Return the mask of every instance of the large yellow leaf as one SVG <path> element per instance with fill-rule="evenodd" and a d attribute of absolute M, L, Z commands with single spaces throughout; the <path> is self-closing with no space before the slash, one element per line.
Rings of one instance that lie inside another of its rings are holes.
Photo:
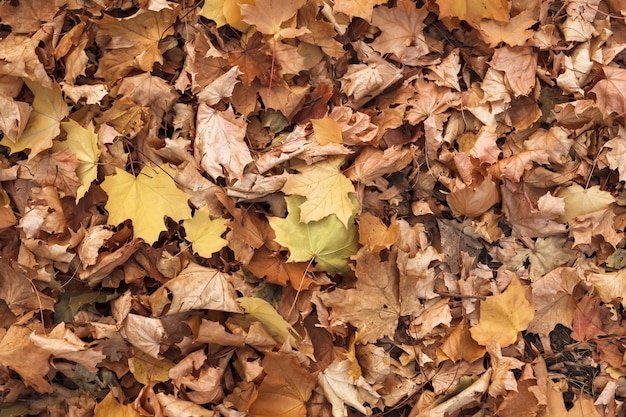
<path fill-rule="evenodd" d="M 189 195 L 177 188 L 173 178 L 174 171 L 166 165 L 156 168 L 144 167 L 137 177 L 136 177 L 116 167 L 116 175 L 107 176 L 101 185 L 102 189 L 108 194 L 108 201 L 105 207 L 109 214 L 109 224 L 118 224 L 128 219 L 132 219 L 135 237 L 143 238 L 149 244 L 154 243 L 158 238 L 161 231 L 165 229 L 164 217 L 167 216 L 176 221 L 191 218 L 191 210 L 187 202 Z"/>
<path fill-rule="evenodd" d="M 139 417 L 140 415 L 137 411 L 136 412 L 131 404 L 124 405 L 118 402 L 114 396 L 111 390 L 108 395 L 99 403 L 95 406 L 94 413 L 94 417 Z"/>
<path fill-rule="evenodd" d="M 479 324 L 471 328 L 470 332 L 473 339 L 480 344 L 486 346 L 493 341 L 497 342 L 500 346 L 505 347 L 509 346 L 515 342 L 520 331 L 527 329 L 534 317 L 535 310 L 532 304 L 526 299 L 525 290 L 517 278 L 513 278 L 506 290 L 501 294 L 488 297 L 480 305 L 480 320 Z"/>
<path fill-rule="evenodd" d="M 30 149 L 29 159 L 43 151 L 52 147 L 53 139 L 60 134 L 60 123 L 69 113 L 68 107 L 64 100 L 59 87 L 55 82 L 51 89 L 45 88 L 38 83 L 29 80 L 25 80 L 28 87 L 34 94 L 34 99 L 31 113 L 26 126 L 24 130 L 15 142 L 9 140 L 6 136 L 0 141 L 0 145 L 6 146 L 10 148 L 12 153 L 20 152 L 26 149 Z"/>
<path fill-rule="evenodd" d="M 203 257 L 210 258 L 212 254 L 218 251 L 229 243 L 220 236 L 225 232 L 227 228 L 226 224 L 228 220 L 221 218 L 212 220 L 209 216 L 209 210 L 207 205 L 195 212 L 193 218 L 184 221 L 183 224 L 186 234 L 186 239 L 191 242 L 194 252 Z"/>
<path fill-rule="evenodd" d="M 568 222 L 576 217 L 607 209 L 609 205 L 615 201 L 615 198 L 608 192 L 601 190 L 599 186 L 593 186 L 586 189 L 577 184 L 572 184 L 571 186 L 563 188 L 557 192 L 556 196 L 563 199 L 565 206 L 565 213 L 559 220 L 563 222 Z"/>
<path fill-rule="evenodd" d="M 304 223 L 320 220 L 333 214 L 347 227 L 350 218 L 353 214 L 354 206 L 350 198 L 350 194 L 355 192 L 352 182 L 338 169 L 343 162 L 343 157 L 333 157 L 311 165 L 301 165 L 295 168 L 301 173 L 289 176 L 283 188 L 284 192 L 289 195 L 298 195 L 306 197 L 306 201 L 300 205 L 300 221 Z"/>
<path fill-rule="evenodd" d="M 243 21 L 256 27 L 258 31 L 266 35 L 278 36 L 281 31 L 281 27 L 282 23 L 292 18 L 304 4 L 305 0 L 290 1 L 292 0 L 257 0 L 255 5 L 241 4 L 240 8 Z"/>
<path fill-rule="evenodd" d="M 65 150 L 76 155 L 76 157 L 80 162 L 80 166 L 76 169 L 76 173 L 81 182 L 76 192 L 76 203 L 82 198 L 88 190 L 91 184 L 97 177 L 97 165 L 102 151 L 98 148 L 98 137 L 91 122 L 86 129 L 74 120 L 70 120 L 60 125 L 67 134 L 67 139 L 64 141 L 55 141 L 52 148 L 54 151 Z"/>
<path fill-rule="evenodd" d="M 290 196 L 285 198 L 289 215 L 285 218 L 270 217 L 269 222 L 276 235 L 276 241 L 290 250 L 289 262 L 307 262 L 314 258 L 318 270 L 334 273 L 349 272 L 349 258 L 356 253 L 359 247 L 357 240 L 357 229 L 352 221 L 346 228 L 334 214 L 326 217 L 322 220 L 305 223 L 300 222 L 300 206 L 304 201 L 304 197 Z"/>

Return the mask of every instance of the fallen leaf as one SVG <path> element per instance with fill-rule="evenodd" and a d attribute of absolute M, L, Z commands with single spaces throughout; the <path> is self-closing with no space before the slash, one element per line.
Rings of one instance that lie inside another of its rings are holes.
<path fill-rule="evenodd" d="M 606 208 L 616 200 L 609 192 L 602 191 L 599 186 L 593 186 L 586 189 L 575 183 L 567 187 L 562 188 L 557 192 L 556 196 L 563 199 L 565 206 L 565 212 L 559 220 L 565 223 L 569 222 L 576 217 L 607 209 Z"/>
<path fill-rule="evenodd" d="M 109 214 L 109 223 L 116 225 L 128 219 L 133 221 L 134 235 L 151 244 L 158 240 L 160 231 L 165 229 L 164 217 L 168 216 L 177 221 L 191 217 L 191 210 L 187 202 L 189 195 L 178 189 L 173 179 L 174 171 L 165 165 L 157 168 L 144 167 L 137 177 L 118 168 L 115 175 L 106 177 L 100 187 L 108 194 L 108 200 L 105 207 Z"/>
<path fill-rule="evenodd" d="M 349 259 L 358 250 L 357 229 L 353 222 L 347 224 L 347 228 L 333 213 L 321 220 L 304 223 L 300 222 L 300 206 L 306 201 L 304 197 L 296 196 L 290 196 L 285 198 L 287 205 L 288 214 L 286 218 L 270 217 L 269 222 L 276 235 L 276 241 L 290 250 L 289 262 L 307 262 L 313 259 L 316 264 L 316 269 L 329 272 L 347 272 Z"/>
<path fill-rule="evenodd" d="M 32 110 L 27 123 L 21 135 L 14 142 L 5 136 L 0 141 L 0 145 L 7 146 L 14 153 L 29 149 L 31 150 L 29 157 L 32 158 L 41 152 L 52 147 L 53 141 L 60 133 L 60 123 L 69 113 L 69 109 L 64 100 L 59 86 L 55 83 L 49 88 L 45 88 L 41 84 L 28 80 L 24 80 L 28 87 L 33 93 L 35 97 L 32 106 Z"/>
<path fill-rule="evenodd" d="M 519 332 L 527 329 L 533 318 L 535 313 L 534 307 L 526 298 L 526 291 L 517 278 L 513 278 L 506 290 L 501 294 L 490 296 L 480 304 L 480 320 L 478 324 L 470 328 L 471 337 L 481 345 L 486 346 L 493 341 L 497 342 L 501 347 L 507 347 L 514 343 L 517 339 Z"/>
<path fill-rule="evenodd" d="M 187 219 L 183 221 L 183 227 L 185 228 L 186 238 L 192 245 L 194 252 L 205 258 L 210 258 L 213 253 L 217 252 L 229 243 L 220 236 L 225 233 L 227 229 L 227 219 L 220 218 L 211 220 L 208 207 L 205 206 L 196 211 L 191 219 Z"/>
<path fill-rule="evenodd" d="M 348 224 L 356 208 L 351 199 L 355 192 L 355 188 L 350 180 L 344 176 L 340 169 L 344 159 L 340 157 L 333 157 L 312 165 L 298 164 L 293 167 L 301 173 L 288 176 L 282 190 L 289 195 L 297 195 L 305 197 L 306 201 L 299 205 L 300 215 L 300 222 L 305 223 L 321 220 L 330 215 L 335 215 L 348 229 Z"/>
<path fill-rule="evenodd" d="M 491 19 L 496 21 L 505 22 L 509 22 L 509 7 L 506 0 L 437 0 L 436 2 L 439 7 L 439 18 L 452 17 L 467 21 L 471 25 L 475 27 L 480 27 L 480 24 L 483 19 Z"/>
<path fill-rule="evenodd" d="M 603 71 L 606 78 L 597 82 L 595 86 L 590 91 L 595 93 L 597 105 L 607 118 L 611 113 L 617 113 L 618 118 L 626 113 L 626 69 L 616 67 L 604 66 Z"/>
<path fill-rule="evenodd" d="M 151 295 L 150 300 L 153 314 L 159 316 L 200 309 L 241 313 L 242 311 L 236 301 L 236 293 L 226 274 L 217 270 L 194 264 L 190 264 L 173 279 L 168 282 Z"/>
<path fill-rule="evenodd" d="M 310 374 L 297 360 L 294 355 L 267 352 L 263 360 L 262 365 L 266 374 L 258 389 L 256 398 L 252 404 L 249 411 L 251 415 L 262 417 L 307 417 L 307 403 L 317 382 L 315 376 Z"/>

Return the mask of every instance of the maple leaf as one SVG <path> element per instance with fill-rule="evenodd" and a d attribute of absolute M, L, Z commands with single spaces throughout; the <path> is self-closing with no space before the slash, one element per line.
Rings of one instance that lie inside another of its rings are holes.
<path fill-rule="evenodd" d="M 68 107 L 64 100 L 59 86 L 55 82 L 50 88 L 46 88 L 38 83 L 29 80 L 25 80 L 28 87 L 33 93 L 35 98 L 32 106 L 32 110 L 25 128 L 16 141 L 12 141 L 6 136 L 0 140 L 0 145 L 6 146 L 10 148 L 12 153 L 20 152 L 26 149 L 30 149 L 29 159 L 43 151 L 52 147 L 53 141 L 60 133 L 60 123 L 69 113 Z"/>
<path fill-rule="evenodd" d="M 109 214 L 109 223 L 116 225 L 130 219 L 133 223 L 134 235 L 151 244 L 157 240 L 161 231 L 165 229 L 164 216 L 168 216 L 176 221 L 191 218 L 191 210 L 187 202 L 189 195 L 177 188 L 176 184 L 173 179 L 174 171 L 166 165 L 156 168 L 144 167 L 137 177 L 116 167 L 116 174 L 105 178 L 100 187 L 108 194 L 108 200 L 105 207 Z"/>
<path fill-rule="evenodd" d="M 325 306 L 332 309 L 330 318 L 350 323 L 361 331 L 360 342 L 365 343 L 372 343 L 386 336 L 392 337 L 396 329 L 400 312 L 399 276 L 395 264 L 390 261 L 381 261 L 380 256 L 363 248 L 358 255 L 356 273 L 357 279 L 356 288 L 346 289 L 340 289 L 319 295 Z"/>
<path fill-rule="evenodd" d="M 330 143 L 342 143 L 343 140 L 341 127 L 337 121 L 329 117 L 325 117 L 321 119 L 315 119 L 311 121 L 313 128 L 314 135 L 317 142 L 321 145 L 326 145 Z"/>
<path fill-rule="evenodd" d="M 142 415 L 136 411 L 131 404 L 124 405 L 118 402 L 115 397 L 112 390 L 107 395 L 100 403 L 96 404 L 94 411 L 94 417 L 139 417 Z"/>
<path fill-rule="evenodd" d="M 565 206 L 565 213 L 559 220 L 567 223 L 576 217 L 592 213 L 598 211 L 605 210 L 611 203 L 615 202 L 615 198 L 608 192 L 601 190 L 599 186 L 593 186 L 586 189 L 576 183 L 559 190 L 556 195 L 564 200 Z"/>
<path fill-rule="evenodd" d="M 510 18 L 509 15 L 509 8 L 507 0 L 437 0 L 436 2 L 439 7 L 439 14 L 440 18 L 451 17 L 455 17 L 459 19 L 464 20 L 474 27 L 479 27 L 482 19 L 490 19 L 502 22 L 508 22 Z"/>
<path fill-rule="evenodd" d="M 587 280 L 593 285 L 598 296 L 606 303 L 610 303 L 614 300 L 620 299 L 622 306 L 626 306 L 626 269 L 622 269 L 615 272 L 595 273 L 588 275 Z"/>
<path fill-rule="evenodd" d="M 524 96 L 530 93 L 531 89 L 535 86 L 536 79 L 537 55 L 531 47 L 527 46 L 510 47 L 506 46 L 498 49 L 494 52 L 492 63 L 492 68 L 503 72 L 505 80 L 510 90 L 517 96 Z"/>
<path fill-rule="evenodd" d="M 297 164 L 293 167 L 301 173 L 288 176 L 283 188 L 283 192 L 289 195 L 297 195 L 306 197 L 306 201 L 300 205 L 300 222 L 306 223 L 323 219 L 328 216 L 334 214 L 347 227 L 355 208 L 351 200 L 355 193 L 355 189 L 351 181 L 341 173 L 340 167 L 344 161 L 342 157 L 332 157 L 312 165 Z"/>
<path fill-rule="evenodd" d="M 386 3 L 386 0 L 336 0 L 334 3 L 333 11 L 343 13 L 351 17 L 359 17 L 369 22 L 371 18 L 375 6 Z"/>
<path fill-rule="evenodd" d="M 166 314 L 171 314 L 199 309 L 203 309 L 241 313 L 241 309 L 236 302 L 236 293 L 226 274 L 214 269 L 205 267 L 195 264 L 190 264 L 173 279 L 168 282 L 151 295 L 150 302 L 154 316 L 160 316 Z"/>
<path fill-rule="evenodd" d="M 523 46 L 528 39 L 532 38 L 536 32 L 528 29 L 537 23 L 537 19 L 534 17 L 535 11 L 534 7 L 521 12 L 512 18 L 508 22 L 504 22 L 493 20 L 482 20 L 478 27 L 482 38 L 493 48 L 503 42 L 511 46 Z"/>
<path fill-rule="evenodd" d="M 509 346 L 514 343 L 517 339 L 519 332 L 526 329 L 533 319 L 535 311 L 534 307 L 526 298 L 525 289 L 515 276 L 505 291 L 501 294 L 490 296 L 480 304 L 480 319 L 479 323 L 470 329 L 471 337 L 485 347 L 495 340 L 500 346 L 505 347 Z"/>
<path fill-rule="evenodd" d="M 281 28 L 282 23 L 292 18 L 297 12 L 306 2 L 306 0 L 299 0 L 295 1 L 287 0 L 256 0 L 255 5 L 241 4 L 240 8 L 243 21 L 254 26 L 263 34 L 278 37 L 284 32 Z"/>
<path fill-rule="evenodd" d="M 619 176 L 620 181 L 626 181 L 626 137 L 617 137 L 606 142 L 604 146 L 605 147 L 610 149 L 606 156 L 608 162 L 611 169 L 618 170 Z"/>
<path fill-rule="evenodd" d="M 9 141 L 15 142 L 22 133 L 25 128 L 31 113 L 32 109 L 27 103 L 16 101 L 10 98 L 0 94 L 0 105 L 3 110 L 2 114 L 0 116 L 0 129 Z"/>
<path fill-rule="evenodd" d="M 597 105 L 607 118 L 611 113 L 617 113 L 618 117 L 626 114 L 626 69 L 608 66 L 604 66 L 603 70 L 606 78 L 597 82 L 595 86 L 590 91 L 595 93 Z"/>
<path fill-rule="evenodd" d="M 389 249 L 397 240 L 399 233 L 399 226 L 395 217 L 391 219 L 391 223 L 389 227 L 384 224 L 381 219 L 368 212 L 364 212 L 359 215 L 358 221 L 359 227 L 359 243 L 362 245 L 368 245 L 370 251 L 377 253 L 384 249 Z"/>
<path fill-rule="evenodd" d="M 34 38 L 27 36 L 16 35 L 10 32 L 5 38 L 0 41 L 0 55 L 2 59 L 0 62 L 0 74 L 26 78 L 35 83 L 40 84 L 42 88 L 52 88 L 52 82 L 50 78 L 47 74 L 44 66 L 37 55 L 38 41 Z"/>
<path fill-rule="evenodd" d="M 535 242 L 534 248 L 518 251 L 516 255 L 512 258 L 508 266 L 510 270 L 514 271 L 522 267 L 527 259 L 529 263 L 529 277 L 533 283 L 544 275 L 556 268 L 568 262 L 572 257 L 572 252 L 564 248 L 567 240 L 565 237 L 551 236 L 545 239 L 538 238 Z"/>
<path fill-rule="evenodd" d="M 139 350 L 137 350 L 132 357 L 128 358 L 128 363 L 129 369 L 137 381 L 145 385 L 149 385 L 170 380 L 169 371 L 176 364 L 166 359 L 157 359 Z"/>
<path fill-rule="evenodd" d="M 66 141 L 55 141 L 52 148 L 53 151 L 64 150 L 75 154 L 80 164 L 76 170 L 76 174 L 81 183 L 75 192 L 77 202 L 86 194 L 91 184 L 97 177 L 97 166 L 101 153 L 98 143 L 98 138 L 91 121 L 86 129 L 75 121 L 71 119 L 67 122 L 60 123 L 62 128 L 67 134 Z"/>
<path fill-rule="evenodd" d="M 126 75 L 134 68 L 149 72 L 152 71 L 155 62 L 162 63 L 163 59 L 158 43 L 165 37 L 174 33 L 173 23 L 177 15 L 175 9 L 163 9 L 157 12 L 146 10 L 140 10 L 135 14 L 126 18 L 115 18 L 105 14 L 102 19 L 97 22 L 99 28 L 96 38 L 97 43 L 104 49 L 104 56 L 100 59 L 98 69 L 95 75 L 108 81 L 118 80 Z"/>
<path fill-rule="evenodd" d="M 259 387 L 256 398 L 252 404 L 249 411 L 251 415 L 259 417 L 307 417 L 307 412 L 306 404 L 309 399 L 316 384 L 316 378 L 303 367 L 294 355 L 286 355 L 282 353 L 267 352 L 262 363 L 266 375 Z"/>
<path fill-rule="evenodd" d="M 233 110 L 218 111 L 203 103 L 199 105 L 197 119 L 197 131 L 194 143 L 194 155 L 201 166 L 212 178 L 224 177 L 226 172 L 230 179 L 241 179 L 244 174 L 244 169 L 247 164 L 253 161 L 250 151 L 244 140 L 246 133 L 246 124 L 244 119 L 235 117 Z"/>
<path fill-rule="evenodd" d="M 54 310 L 55 300 L 48 296 L 37 291 L 28 276 L 19 270 L 12 267 L 7 259 L 0 259 L 0 297 L 7 305 L 11 312 L 17 316 L 20 316 L 32 310 Z"/>
<path fill-rule="evenodd" d="M 404 59 L 416 59 L 430 52 L 423 33 L 424 25 L 424 20 L 428 14 L 428 10 L 424 7 L 417 9 L 414 2 L 406 0 L 401 0 L 393 7 L 377 7 L 372 13 L 372 25 L 376 26 L 381 30 L 380 34 L 371 45 L 375 50 L 384 54 L 390 53 L 395 55 L 401 62 L 406 63 Z"/>
<path fill-rule="evenodd" d="M 284 286 L 289 282 L 294 289 L 308 289 L 313 282 L 308 273 L 314 270 L 313 266 L 303 262 L 298 263 L 292 262 L 288 262 L 279 254 L 273 252 L 264 246 L 255 251 L 249 262 L 244 267 L 258 277 L 266 277 L 267 282 Z"/>
<path fill-rule="evenodd" d="M 497 186 L 491 177 L 487 177 L 478 185 L 465 186 L 457 180 L 451 192 L 447 197 L 447 201 L 455 216 L 466 216 L 472 218 L 478 217 L 484 213 L 492 206 L 500 201 L 500 194 Z"/>
<path fill-rule="evenodd" d="M 209 207 L 205 206 L 195 212 L 193 218 L 182 221 L 186 234 L 186 239 L 192 243 L 192 247 L 194 251 L 201 256 L 207 258 L 211 258 L 212 254 L 218 251 L 229 243 L 220 236 L 227 231 L 227 219 L 220 218 L 212 220 L 210 217 Z"/>
<path fill-rule="evenodd" d="M 330 272 L 347 272 L 349 257 L 358 251 L 357 229 L 353 222 L 348 222 L 347 227 L 333 213 L 321 220 L 304 223 L 300 221 L 300 207 L 305 201 L 305 197 L 295 196 L 289 196 L 285 198 L 288 214 L 286 218 L 270 217 L 269 222 L 276 235 L 275 241 L 290 250 L 289 262 L 307 262 L 314 258 L 318 270 Z M 355 208 L 359 204 L 353 200 L 352 204 Z"/>

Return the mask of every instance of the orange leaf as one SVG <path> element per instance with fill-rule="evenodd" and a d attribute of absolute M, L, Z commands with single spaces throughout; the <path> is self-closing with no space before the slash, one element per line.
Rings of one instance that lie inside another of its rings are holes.
<path fill-rule="evenodd" d="M 259 388 L 257 397 L 250 409 L 250 414 L 256 417 L 307 417 L 306 405 L 316 384 L 316 378 L 301 365 L 294 356 L 281 353 L 267 352 L 263 361 L 263 365 L 266 375 Z"/>

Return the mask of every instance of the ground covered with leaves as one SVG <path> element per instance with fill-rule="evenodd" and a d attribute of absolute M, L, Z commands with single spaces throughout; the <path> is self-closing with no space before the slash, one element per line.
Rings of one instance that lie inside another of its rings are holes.
<path fill-rule="evenodd" d="M 17 0 L 0 2 L 0 416 L 320 416 L 623 416 L 626 393 L 626 252 L 624 248 L 626 157 L 626 8 L 621 0 L 217 0 L 169 2 L 165 0 Z"/>

